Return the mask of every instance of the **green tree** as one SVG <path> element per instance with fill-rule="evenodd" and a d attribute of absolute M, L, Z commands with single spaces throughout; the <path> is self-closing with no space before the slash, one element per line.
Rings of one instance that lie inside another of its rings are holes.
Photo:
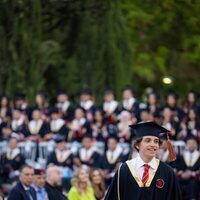
<path fill-rule="evenodd" d="M 200 42 L 199 33 L 200 32 L 199 25 L 200 21 L 199 14 L 200 3 L 197 1 L 189 1 L 185 0 L 177 2 L 178 1 L 171 1 L 165 0 L 156 2 L 154 1 L 131 1 L 127 0 L 122 6 L 123 11 L 129 24 L 130 30 L 132 37 L 134 52 L 133 56 L 134 62 L 132 66 L 133 78 L 139 84 L 135 84 L 140 91 L 144 87 L 151 86 L 165 93 L 167 88 L 163 86 L 161 81 L 163 76 L 172 76 L 174 81 L 170 88 L 175 90 L 182 95 L 184 95 L 186 91 L 193 88 L 198 90 L 200 85 L 197 77 L 200 71 L 199 62 L 200 57 L 199 54 L 199 46 Z"/>

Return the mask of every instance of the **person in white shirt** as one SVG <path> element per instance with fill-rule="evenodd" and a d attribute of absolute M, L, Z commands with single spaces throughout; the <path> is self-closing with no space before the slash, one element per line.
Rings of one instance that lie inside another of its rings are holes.
<path fill-rule="evenodd" d="M 168 145 L 170 160 L 175 160 L 175 155 L 173 149 L 169 140 L 168 130 L 158 125 L 153 122 L 142 122 L 135 125 L 130 125 L 131 129 L 135 131 L 136 139 L 135 143 L 135 147 L 138 151 L 139 155 L 137 157 L 127 161 L 121 165 L 115 175 L 106 195 L 105 200 L 132 200 L 130 199 L 139 200 L 170 200 L 174 199 L 178 200 L 182 199 L 180 190 L 178 182 L 172 169 L 166 164 L 161 161 L 155 157 L 159 149 L 160 144 L 162 143 L 161 138 L 167 135 L 168 141 L 169 147 Z M 160 134 L 164 133 L 164 135 Z"/>

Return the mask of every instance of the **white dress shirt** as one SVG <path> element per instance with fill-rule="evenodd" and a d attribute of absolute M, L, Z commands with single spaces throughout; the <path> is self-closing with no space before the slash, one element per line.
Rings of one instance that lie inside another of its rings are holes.
<path fill-rule="evenodd" d="M 149 175 L 155 168 L 156 170 L 156 161 L 155 156 L 150 162 L 146 163 L 144 162 L 140 156 L 139 154 L 137 157 L 131 160 L 130 161 L 131 165 L 133 165 L 135 171 L 141 180 L 142 180 L 142 178 L 144 171 L 144 164 L 148 164 L 150 166 L 149 171 Z"/>

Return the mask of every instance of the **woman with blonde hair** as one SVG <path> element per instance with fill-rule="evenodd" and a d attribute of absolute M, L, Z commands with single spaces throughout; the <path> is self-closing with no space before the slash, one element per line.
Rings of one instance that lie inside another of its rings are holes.
<path fill-rule="evenodd" d="M 82 168 L 80 168 L 76 170 L 74 174 L 74 178 L 72 180 L 72 186 L 68 194 L 68 199 L 71 200 L 95 200 L 94 192 L 91 186 L 91 184 L 89 180 L 89 176 L 88 172 L 84 169 Z"/>
<path fill-rule="evenodd" d="M 93 169 L 90 173 L 90 178 L 93 190 L 94 190 L 94 195 L 95 193 L 96 200 L 102 200 L 104 198 L 106 189 L 105 184 L 104 178 L 103 176 L 103 172 L 99 169 Z"/>

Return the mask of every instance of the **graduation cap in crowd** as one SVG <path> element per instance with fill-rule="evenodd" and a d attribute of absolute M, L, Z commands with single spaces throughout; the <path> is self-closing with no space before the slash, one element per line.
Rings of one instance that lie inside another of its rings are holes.
<path fill-rule="evenodd" d="M 16 93 L 15 96 L 15 100 L 24 100 L 26 96 L 25 95 L 24 93 Z"/>
<path fill-rule="evenodd" d="M 90 88 L 84 88 L 80 91 L 80 95 L 85 95 L 83 94 L 88 95 L 92 95 L 92 92 Z"/>
<path fill-rule="evenodd" d="M 107 138 L 107 142 L 109 139 L 114 139 L 117 143 L 119 140 L 119 138 L 115 135 L 111 135 Z"/>
<path fill-rule="evenodd" d="M 107 130 L 109 134 L 110 135 L 117 135 L 117 126 L 112 124 L 110 124 L 107 126 Z"/>
<path fill-rule="evenodd" d="M 64 142 L 66 138 L 65 137 L 65 136 L 59 134 L 57 135 L 56 136 L 54 140 L 56 143 Z"/>
<path fill-rule="evenodd" d="M 36 94 L 40 96 L 43 97 L 41 98 L 47 99 L 47 93 L 43 90 L 40 91 Z"/>
<path fill-rule="evenodd" d="M 175 100 L 179 99 L 178 98 L 178 97 L 177 93 L 171 90 L 168 92 L 166 99 L 167 98 L 170 96 L 174 97 Z"/>
<path fill-rule="evenodd" d="M 137 139 L 141 138 L 145 136 L 154 136 L 159 138 L 160 139 L 167 139 L 167 145 L 169 153 L 169 161 L 174 161 L 176 159 L 176 155 L 173 147 L 170 141 L 169 135 L 170 131 L 163 127 L 159 125 L 154 122 L 150 121 L 146 122 L 142 122 L 132 125 L 128 126 L 133 130 L 133 134 L 135 134 L 135 137 L 133 138 Z"/>
<path fill-rule="evenodd" d="M 51 114 L 58 114 L 59 113 L 59 109 L 56 107 L 52 107 L 50 111 Z"/>
<path fill-rule="evenodd" d="M 62 95 L 67 95 L 68 93 L 67 92 L 63 90 L 59 90 L 58 92 L 57 90 L 57 96 Z"/>
<path fill-rule="evenodd" d="M 83 140 L 85 138 L 93 139 L 92 135 L 88 134 L 86 134 L 83 136 Z"/>
<path fill-rule="evenodd" d="M 104 95 L 111 94 L 115 95 L 114 94 L 114 90 L 110 88 L 106 88 L 104 91 Z"/>
<path fill-rule="evenodd" d="M 198 141 L 197 137 L 193 135 L 190 135 L 185 138 L 185 142 L 187 142 L 189 140 L 194 140 L 198 142 Z"/>
<path fill-rule="evenodd" d="M 129 91 L 134 95 L 136 95 L 136 90 L 134 89 L 130 86 L 127 86 L 123 88 L 122 92 L 129 90 L 127 91 Z"/>

